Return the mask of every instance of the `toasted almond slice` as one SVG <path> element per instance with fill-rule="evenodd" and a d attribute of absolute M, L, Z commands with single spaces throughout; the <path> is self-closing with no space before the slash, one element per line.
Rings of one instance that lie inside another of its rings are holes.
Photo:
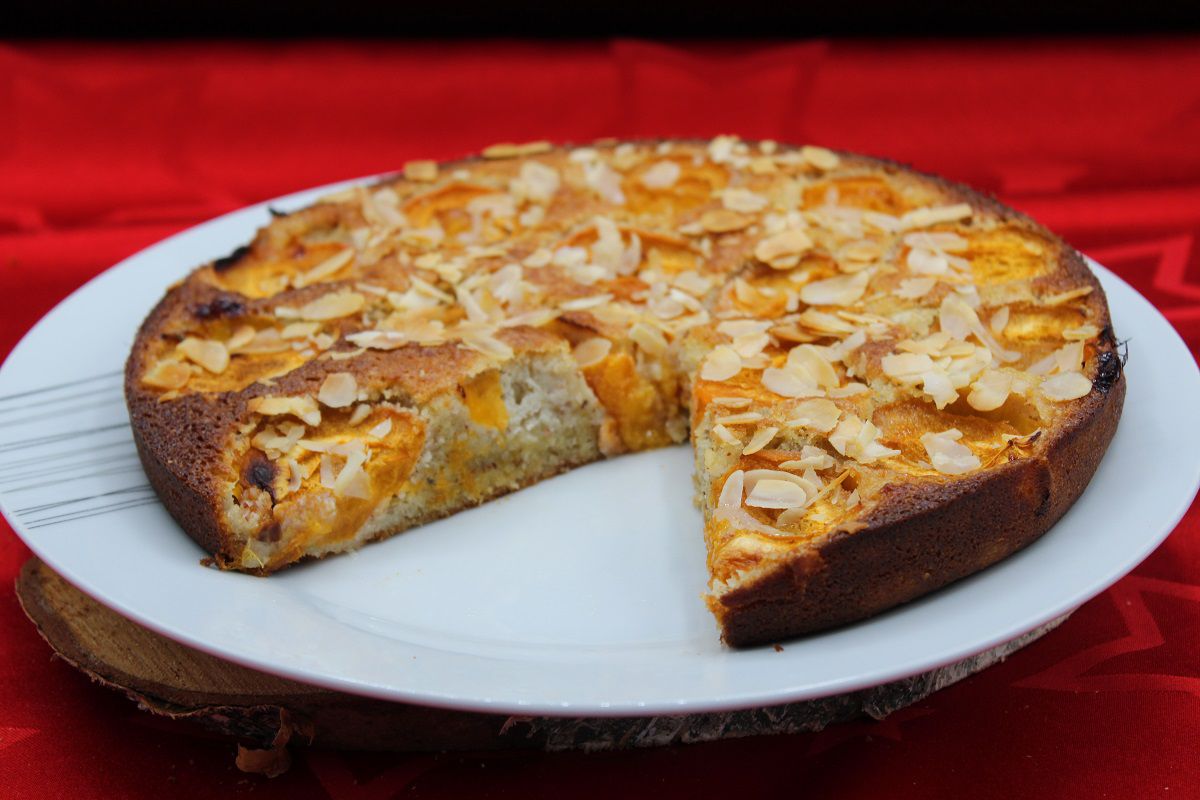
<path fill-rule="evenodd" d="M 743 455 L 751 455 L 758 452 L 768 445 L 772 441 L 779 431 L 779 428 L 774 426 L 768 426 L 762 428 L 755 432 L 750 441 L 742 451 Z"/>
<path fill-rule="evenodd" d="M 281 330 L 280 335 L 284 340 L 293 340 L 306 339 L 316 334 L 320 328 L 320 324 L 315 322 L 294 322 L 287 325 Z"/>
<path fill-rule="evenodd" d="M 726 345 L 717 345 L 706 357 L 701 367 L 700 374 L 701 379 L 708 381 L 720 382 L 736 376 L 742 370 L 742 359 L 733 348 Z"/>
<path fill-rule="evenodd" d="M 972 385 L 972 390 L 967 398 L 968 405 L 979 411 L 991 411 L 1000 407 L 1007 401 L 1012 389 L 1012 378 L 1011 374 L 996 370 L 986 369 Z"/>
<path fill-rule="evenodd" d="M 289 396 L 257 397 L 250 400 L 247 406 L 249 411 L 267 416 L 292 415 L 300 419 L 308 425 L 314 427 L 319 425 L 321 421 L 321 415 L 315 399 L 310 396 Z"/>
<path fill-rule="evenodd" d="M 141 381 L 145 384 L 157 388 L 168 390 L 175 390 L 183 388 L 192 377 L 192 369 L 182 362 L 176 361 L 159 361 L 144 373 Z"/>
<path fill-rule="evenodd" d="M 821 396 L 824 392 L 822 388 L 809 378 L 809 376 L 795 369 L 769 367 L 763 371 L 761 380 L 764 388 L 780 396 L 792 398 Z"/>
<path fill-rule="evenodd" d="M 804 303 L 814 306 L 847 306 L 856 303 L 864 294 L 871 277 L 871 271 L 865 270 L 850 274 L 843 274 L 806 284 L 800 288 L 800 298 Z"/>
<path fill-rule="evenodd" d="M 293 285 L 297 288 L 302 288 L 322 281 L 334 275 L 351 263 L 355 254 L 353 248 L 347 247 L 303 273 L 296 276 L 293 280 Z"/>
<path fill-rule="evenodd" d="M 930 458 L 933 467 L 941 473 L 953 475 L 965 474 L 981 467 L 981 461 L 970 449 L 958 441 L 964 435 L 958 430 L 953 428 L 937 433 L 928 432 L 922 435 L 920 440 Z"/>
<path fill-rule="evenodd" d="M 324 295 L 310 302 L 294 312 L 299 319 L 314 321 L 323 321 L 347 317 L 360 311 L 365 305 L 365 297 L 360 293 L 346 290 L 342 290 Z M 276 315 L 282 317 L 290 316 L 284 312 L 284 308 L 276 308 Z"/>
<path fill-rule="evenodd" d="M 730 211 L 751 214 L 761 211 L 769 205 L 770 201 L 764 196 L 744 188 L 739 187 L 726 189 L 721 195 L 724 208 Z"/>
<path fill-rule="evenodd" d="M 563 302 L 559 304 L 559 308 L 564 311 L 575 311 L 591 309 L 604 305 L 612 301 L 613 295 L 609 293 L 602 294 L 578 298 Z"/>
<path fill-rule="evenodd" d="M 436 180 L 438 176 L 438 163 L 432 160 L 413 160 L 404 164 L 403 171 L 404 176 L 407 180 L 415 182 L 432 182 Z"/>
<path fill-rule="evenodd" d="M 391 416 L 383 420 L 368 430 L 367 434 L 373 438 L 380 439 L 386 436 L 391 431 L 393 424 Z"/>
<path fill-rule="evenodd" d="M 741 440 L 728 428 L 724 425 L 720 424 L 715 424 L 712 429 L 712 434 L 725 443 L 732 446 L 741 446 Z"/>
<path fill-rule="evenodd" d="M 1046 306 L 1057 306 L 1088 295 L 1093 291 L 1093 287 L 1089 286 L 1084 286 L 1052 295 L 1042 298 L 1042 304 Z"/>
<path fill-rule="evenodd" d="M 327 375 L 322 384 L 318 393 L 318 400 L 323 404 L 332 408 L 345 408 L 354 403 L 357 398 L 358 387 L 354 374 L 346 372 L 338 372 Z"/>
<path fill-rule="evenodd" d="M 586 368 L 602 362 L 609 354 L 612 348 L 612 343 L 609 339 L 602 337 L 593 337 L 578 344 L 573 351 L 573 356 L 579 368 Z"/>
<path fill-rule="evenodd" d="M 933 290 L 937 283 L 937 278 L 933 277 L 919 277 L 902 279 L 898 289 L 893 293 L 898 297 L 904 299 L 913 300 L 921 298 Z"/>
<path fill-rule="evenodd" d="M 235 331 L 225 343 L 226 348 L 231 354 L 237 352 L 243 347 L 251 342 L 255 338 L 256 332 L 253 326 L 249 325 L 242 325 Z"/>
<path fill-rule="evenodd" d="M 991 316 L 989 323 L 989 327 L 993 334 L 998 336 L 1002 335 L 1007 326 L 1010 319 L 1011 312 L 1009 306 L 1003 306 Z"/>
<path fill-rule="evenodd" d="M 1066 329 L 1062 332 L 1063 338 L 1069 341 L 1084 341 L 1092 339 L 1098 336 L 1100 332 L 1098 327 L 1089 323 L 1073 328 Z"/>
<path fill-rule="evenodd" d="M 833 151 L 822 147 L 810 145 L 804 145 L 800 151 L 800 155 L 807 163 L 820 170 L 825 171 L 836 169 L 840 164 L 840 157 Z"/>
<path fill-rule="evenodd" d="M 972 207 L 965 202 L 946 206 L 928 207 L 917 208 L 905 213 L 901 219 L 903 224 L 908 228 L 927 227 L 940 223 L 951 222 L 972 217 L 973 213 Z"/>
<path fill-rule="evenodd" d="M 494 144 L 485 148 L 482 152 L 483 157 L 489 159 L 503 159 L 514 158 L 547 152 L 552 149 L 552 143 L 542 140 L 525 143 L 513 143 L 507 142 Z"/>
<path fill-rule="evenodd" d="M 1072 371 L 1058 374 L 1044 380 L 1040 385 L 1040 391 L 1047 399 L 1057 402 L 1069 401 L 1086 396 L 1092 389 L 1092 382 L 1080 372 Z"/>
<path fill-rule="evenodd" d="M 770 509 L 787 509 L 801 507 L 807 503 L 809 495 L 803 487 L 789 480 L 780 480 L 772 478 L 764 478 L 756 481 L 745 502 L 749 506 Z"/>
<path fill-rule="evenodd" d="M 648 356 L 661 357 L 666 353 L 668 346 L 667 340 L 661 331 L 644 323 L 638 322 L 630 330 L 630 339 L 636 343 Z"/>
<path fill-rule="evenodd" d="M 789 269 L 795 267 L 799 262 L 799 257 L 813 247 L 813 242 L 805 231 L 794 228 L 786 230 L 762 240 L 756 245 L 754 254 L 757 259 L 776 269 Z"/>
<path fill-rule="evenodd" d="M 825 398 L 816 398 L 803 401 L 796 405 L 792 412 L 792 418 L 785 423 L 788 427 L 799 427 L 827 434 L 836 427 L 841 415 L 841 411 L 836 404 Z"/>
<path fill-rule="evenodd" d="M 727 209 L 716 209 L 705 212 L 700 219 L 700 223 L 705 231 L 718 234 L 728 233 L 744 229 L 753 222 L 753 218 Z"/>
<path fill-rule="evenodd" d="M 369 416 L 372 408 L 366 403 L 362 403 L 355 408 L 348 421 L 349 426 L 357 426 Z"/>
<path fill-rule="evenodd" d="M 177 351 L 191 361 L 197 364 L 207 371 L 216 374 L 220 374 L 228 367 L 230 359 L 228 350 L 224 344 L 217 341 L 192 337 L 187 337 L 176 346 Z"/>
<path fill-rule="evenodd" d="M 667 189 L 675 185 L 681 173 L 681 168 L 677 162 L 665 160 L 654 164 L 640 176 L 640 182 L 647 188 L 653 190 Z"/>
<path fill-rule="evenodd" d="M 746 397 L 729 397 L 724 396 L 720 397 L 713 397 L 710 401 L 711 404 L 727 408 L 736 409 L 745 408 L 750 406 L 752 402 L 750 398 Z"/>
<path fill-rule="evenodd" d="M 737 509 L 741 508 L 744 485 L 744 471 L 739 469 L 732 472 L 727 478 L 723 485 L 717 504 L 718 508 L 731 509 Z"/>
<path fill-rule="evenodd" d="M 764 418 L 762 414 L 757 412 L 746 412 L 741 414 L 729 415 L 718 417 L 714 420 L 718 424 L 727 425 L 752 424 L 762 421 Z"/>

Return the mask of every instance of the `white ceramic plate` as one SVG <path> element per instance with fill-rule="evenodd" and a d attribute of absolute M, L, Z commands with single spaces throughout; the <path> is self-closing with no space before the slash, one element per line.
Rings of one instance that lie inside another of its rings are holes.
<path fill-rule="evenodd" d="M 1009 640 L 1083 603 L 1133 568 L 1165 538 L 1186 510 L 1200 480 L 1200 375 L 1187 349 L 1168 323 L 1128 285 L 1097 265 L 1120 335 L 1129 339 L 1128 392 L 1124 418 L 1092 485 L 1066 517 L 1038 542 L 1000 564 L 924 599 L 848 628 L 787 642 L 781 653 L 770 647 L 734 651 L 719 645 L 716 626 L 701 600 L 706 580 L 700 514 L 692 507 L 690 450 L 675 448 L 595 464 L 352 554 L 290 569 L 267 580 L 202 568 L 200 551 L 155 500 L 136 461 L 121 393 L 121 369 L 138 323 L 167 287 L 196 264 L 228 252 L 269 219 L 266 203 L 206 223 L 137 254 L 89 283 L 48 314 L 23 340 L 0 370 L 0 507 L 15 529 L 44 561 L 80 588 L 121 613 L 169 637 L 245 665 L 326 687 L 388 699 L 455 708 L 519 714 L 618 715 L 716 711 L 794 701 L 867 687 L 946 664 Z M 336 186 L 273 200 L 275 206 L 293 210 Z"/>

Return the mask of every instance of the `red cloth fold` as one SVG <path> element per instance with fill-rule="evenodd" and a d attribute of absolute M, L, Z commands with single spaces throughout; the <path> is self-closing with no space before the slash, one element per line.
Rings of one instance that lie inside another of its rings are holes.
<path fill-rule="evenodd" d="M 0 350 L 6 354 L 43 313 L 97 272 L 165 236 L 250 202 L 342 178 L 396 169 L 407 159 L 455 157 L 496 141 L 737 133 L 746 137 L 807 141 L 885 156 L 977 186 L 1030 213 L 1129 281 L 1170 318 L 1196 354 L 1200 342 L 1200 38 L 1036 40 L 663 44 L 634 41 L 593 42 L 34 44 L 0 45 Z M 1200 514 L 1195 505 L 1166 544 L 1129 577 L 1076 613 L 1064 626 L 1002 664 L 877 723 L 856 723 L 810 734 L 608 755 L 489 754 L 418 756 L 300 752 L 287 776 L 267 782 L 235 771 L 232 746 L 155 719 L 54 660 L 8 591 L 0 594 L 0 793 L 7 797 L 186 797 L 389 798 L 409 791 L 418 796 L 610 797 L 652 790 L 661 796 L 785 794 L 855 797 L 1200 797 Z M 27 549 L 1 525 L 0 578 L 11 583 Z"/>

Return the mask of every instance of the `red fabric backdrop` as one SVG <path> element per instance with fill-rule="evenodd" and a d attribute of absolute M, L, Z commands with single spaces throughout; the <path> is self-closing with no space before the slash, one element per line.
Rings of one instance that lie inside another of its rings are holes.
<path fill-rule="evenodd" d="M 412 157 L 453 157 L 500 140 L 587 140 L 602 136 L 739 133 L 880 154 L 978 186 L 1027 211 L 1130 281 L 1165 313 L 1197 352 L 1200 342 L 1200 39 L 1182 39 L 665 45 L 639 42 L 0 44 L 0 349 L 6 354 L 30 325 L 84 280 L 139 249 L 214 215 L 276 195 L 333 180 L 393 169 Z M 561 754 L 383 755 L 302 752 L 287 775 L 272 782 L 235 771 L 232 746 L 153 719 L 54 660 L 8 591 L 0 591 L 0 790 L 5 797 L 199 797 L 239 795 L 295 800 L 458 796 L 607 797 L 653 791 L 668 796 L 750 795 L 771 791 L 854 797 L 1200 797 L 1200 513 L 1195 506 L 1165 545 L 1137 570 L 1042 640 L 1010 660 L 878 723 L 857 723 L 811 734 L 609 755 Z M 29 552 L 0 522 L 0 577 L 8 586 Z"/>

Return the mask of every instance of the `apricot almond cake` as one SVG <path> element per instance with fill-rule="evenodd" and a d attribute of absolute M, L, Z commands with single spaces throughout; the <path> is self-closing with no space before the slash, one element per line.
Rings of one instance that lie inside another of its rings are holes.
<path fill-rule="evenodd" d="M 598 459 L 691 440 L 711 580 L 707 600 L 728 645 L 758 644 L 861 619 L 984 568 L 1036 539 L 1064 513 L 1088 484 L 1117 426 L 1125 382 L 1103 292 L 1078 253 L 1038 224 L 979 193 L 884 161 L 811 146 L 793 147 L 723 136 L 710 141 L 600 142 L 591 146 L 499 145 L 456 163 L 412 162 L 393 178 L 332 194 L 304 210 L 278 215 L 248 245 L 197 269 L 167 293 L 142 326 L 127 364 L 126 391 L 136 444 L 149 479 L 170 512 L 221 568 L 266 574 L 305 559 L 350 550 Z"/>

